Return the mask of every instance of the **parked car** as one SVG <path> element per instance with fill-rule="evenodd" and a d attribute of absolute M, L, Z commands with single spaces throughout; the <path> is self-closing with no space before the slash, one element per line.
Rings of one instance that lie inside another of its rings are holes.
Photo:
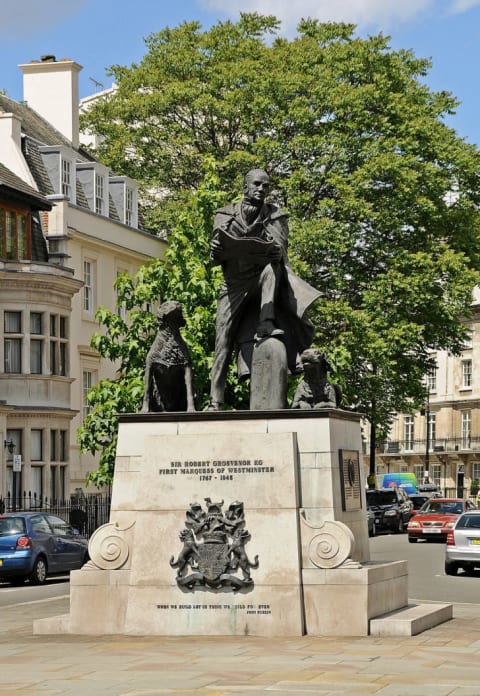
<path fill-rule="evenodd" d="M 386 530 L 393 531 L 397 533 L 403 533 L 410 518 L 413 504 L 409 499 L 403 488 L 397 487 L 393 487 L 384 489 L 367 490 L 366 495 L 367 501 L 367 505 L 374 511 L 376 530 Z"/>
<path fill-rule="evenodd" d="M 66 573 L 72 570 L 81 568 L 88 559 L 88 542 L 65 520 L 53 514 L 34 512 L 11 512 L 0 515 L 0 578 L 9 580 L 16 584 L 28 580 L 35 585 L 44 583 L 47 575 Z"/>
<path fill-rule="evenodd" d="M 418 484 L 418 492 L 420 493 L 424 493 L 437 494 L 441 496 L 439 497 L 442 497 L 436 484 L 430 483 L 426 483 L 422 484 Z"/>
<path fill-rule="evenodd" d="M 459 515 L 466 511 L 474 508 L 473 503 L 468 500 L 464 500 L 460 498 L 430 498 L 412 518 L 409 523 L 407 529 L 409 542 L 414 543 L 421 539 L 428 541 L 435 540 L 446 540 L 448 531 L 453 527 Z"/>
<path fill-rule="evenodd" d="M 410 494 L 409 497 L 413 505 L 412 516 L 416 514 L 422 507 L 424 503 L 431 499 L 432 495 L 428 493 L 416 493 L 414 494 Z"/>
<path fill-rule="evenodd" d="M 445 565 L 445 573 L 448 575 L 456 575 L 459 568 L 461 568 L 468 574 L 472 573 L 476 567 L 480 569 L 480 510 L 470 510 L 460 515 L 455 523 L 454 527 L 448 531 L 446 540 Z"/>

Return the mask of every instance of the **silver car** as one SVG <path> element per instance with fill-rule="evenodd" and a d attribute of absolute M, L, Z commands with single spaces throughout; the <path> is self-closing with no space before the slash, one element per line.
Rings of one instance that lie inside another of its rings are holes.
<path fill-rule="evenodd" d="M 445 571 L 446 575 L 456 575 L 459 568 L 461 568 L 468 574 L 472 574 L 475 568 L 480 568 L 480 510 L 469 510 L 459 516 L 453 528 L 448 531 L 446 542 Z"/>

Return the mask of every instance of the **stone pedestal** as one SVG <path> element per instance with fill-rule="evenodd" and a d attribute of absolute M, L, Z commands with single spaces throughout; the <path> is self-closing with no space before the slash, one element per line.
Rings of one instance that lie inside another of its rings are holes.
<path fill-rule="evenodd" d="M 300 411 L 280 410 L 276 411 L 127 415 L 120 418 L 110 523 L 97 530 L 90 541 L 91 562 L 81 570 L 72 573 L 70 616 L 35 622 L 35 633 L 67 632 L 80 634 L 219 635 L 300 636 L 306 632 L 315 635 L 367 635 L 369 618 L 406 604 L 407 582 L 406 563 L 370 564 L 365 501 L 365 479 L 361 464 L 361 440 L 358 414 L 339 410 Z"/>

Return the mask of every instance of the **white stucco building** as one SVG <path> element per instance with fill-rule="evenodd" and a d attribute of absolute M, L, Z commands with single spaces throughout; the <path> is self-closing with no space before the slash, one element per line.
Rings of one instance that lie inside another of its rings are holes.
<path fill-rule="evenodd" d="M 0 436 L 4 445 L 0 468 L 0 498 L 13 494 L 12 454 L 22 455 L 22 471 L 15 476 L 16 489 L 39 496 L 60 498 L 85 485 L 86 474 L 97 466 L 94 456 L 81 454 L 76 441 L 76 432 L 85 413 L 85 391 L 99 380 L 114 375 L 114 366 L 101 360 L 89 346 L 92 333 L 99 329 L 95 314 L 98 305 L 115 308 L 114 281 L 120 272 L 134 273 L 138 267 L 154 257 L 164 258 L 165 240 L 139 228 L 137 184 L 127 177 L 117 175 L 85 152 L 79 144 L 78 117 L 78 76 L 81 66 L 72 60 L 43 56 L 41 60 L 22 65 L 24 93 L 22 103 L 0 94 L 0 161 L 8 185 L 2 193 L 0 176 L 0 323 L 2 330 L 0 365 Z M 32 254 L 32 217 L 38 245 L 44 244 L 43 256 L 33 259 Z M 23 185 L 27 187 L 23 193 L 32 206 L 20 205 L 14 191 Z M 20 213 L 27 215 L 28 223 L 22 223 Z M 8 451 L 8 442 L 15 445 L 13 453 Z M 22 232 L 21 224 L 27 224 L 28 232 Z"/>
<path fill-rule="evenodd" d="M 453 356 L 441 351 L 435 354 L 436 370 L 427 376 L 428 398 L 424 410 L 415 414 L 397 414 L 386 442 L 377 443 L 376 462 L 377 474 L 400 472 L 415 472 L 418 483 L 422 483 L 426 477 L 446 494 L 450 496 L 470 497 L 472 481 L 480 481 L 480 290 L 476 287 L 473 299 L 473 320 L 470 325 L 472 338 L 464 347 L 461 356 Z M 368 470 L 367 457 L 365 461 Z"/>

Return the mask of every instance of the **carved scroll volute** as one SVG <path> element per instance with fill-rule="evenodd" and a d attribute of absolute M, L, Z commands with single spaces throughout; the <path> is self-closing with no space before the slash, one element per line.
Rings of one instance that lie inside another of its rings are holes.
<path fill-rule="evenodd" d="M 302 523 L 314 531 L 308 542 L 308 557 L 311 563 L 319 568 L 326 569 L 338 568 L 347 562 L 351 557 L 354 547 L 355 540 L 353 534 L 348 526 L 339 521 L 325 521 L 313 524 L 307 520 L 305 515 L 302 511 L 301 517 Z"/>
<path fill-rule="evenodd" d="M 88 548 L 91 561 L 94 566 L 103 570 L 112 570 L 125 569 L 127 565 L 130 555 L 130 536 L 129 532 L 135 524 L 135 521 L 126 527 L 121 527 L 116 523 L 108 523 L 98 528 L 93 534 L 90 539 Z"/>

